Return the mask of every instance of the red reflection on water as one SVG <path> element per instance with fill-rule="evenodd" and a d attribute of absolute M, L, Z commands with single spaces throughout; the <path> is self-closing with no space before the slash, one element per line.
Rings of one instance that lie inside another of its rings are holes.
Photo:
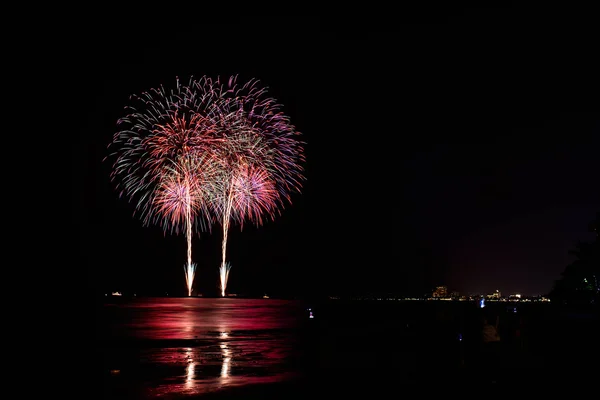
<path fill-rule="evenodd" d="M 194 389 L 195 384 L 194 380 L 195 376 L 195 369 L 196 363 L 193 361 L 189 361 L 187 366 L 186 369 L 186 379 L 185 386 L 188 391 Z M 190 359 L 192 358 L 192 349 L 188 348 L 186 352 L 186 356 L 189 360 Z"/>
<path fill-rule="evenodd" d="M 300 314 L 295 311 L 299 306 L 296 302 L 284 300 L 238 299 L 220 298 L 212 299 L 187 297 L 179 298 L 134 299 L 123 304 L 113 312 L 127 314 L 127 318 L 119 318 L 116 326 L 110 331 L 110 337 L 129 337 L 141 339 L 199 339 L 218 332 L 244 331 L 255 331 L 292 328 L 297 325 Z"/>
<path fill-rule="evenodd" d="M 222 365 L 220 377 L 223 384 L 227 385 L 230 381 L 229 377 L 230 375 L 231 364 L 232 356 L 232 351 L 229 347 L 228 342 L 221 342 L 219 345 L 221 349 L 222 353 Z M 221 338 L 228 338 L 228 332 L 221 332 Z"/>
<path fill-rule="evenodd" d="M 150 395 L 162 395 L 172 393 L 196 394 L 228 387 L 258 383 L 277 382 L 295 374 L 290 364 L 297 347 L 293 331 L 305 316 L 299 304 L 292 301 L 266 299 L 190 298 L 178 298 L 134 299 L 106 309 L 103 320 L 105 337 L 114 340 L 125 339 L 143 342 L 152 341 L 152 346 L 141 346 L 137 353 L 143 363 L 119 366 L 124 369 L 137 368 L 150 374 L 143 389 Z"/>

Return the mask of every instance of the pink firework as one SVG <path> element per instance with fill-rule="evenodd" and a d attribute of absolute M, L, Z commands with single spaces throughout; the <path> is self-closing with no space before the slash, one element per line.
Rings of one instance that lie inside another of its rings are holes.
<path fill-rule="evenodd" d="M 214 185 L 218 170 L 214 167 L 218 165 L 209 158 L 189 154 L 185 157 L 180 157 L 178 161 L 174 162 L 172 167 L 166 167 L 157 188 L 153 203 L 155 210 L 154 216 L 161 221 L 165 231 L 170 229 L 173 233 L 178 234 L 183 227 L 186 231 L 192 227 L 191 221 L 198 221 L 209 230 L 212 222 L 209 206 L 213 196 L 212 192 L 216 189 Z"/>
<path fill-rule="evenodd" d="M 244 220 L 248 220 L 258 225 L 263 225 L 263 215 L 270 215 L 273 219 L 278 207 L 279 195 L 274 182 L 266 170 L 260 167 L 253 167 L 246 165 L 242 165 L 237 174 L 232 175 L 233 208 L 235 215 L 235 219 L 243 226 Z"/>
<path fill-rule="evenodd" d="M 117 122 L 124 128 L 114 135 L 113 142 L 108 146 L 117 148 L 109 157 L 114 157 L 112 179 L 116 184 L 120 194 L 136 204 L 136 210 L 145 225 L 156 222 L 166 231 L 185 234 L 188 242 L 186 273 L 186 285 L 190 296 L 195 267 L 191 260 L 191 239 L 194 232 L 210 231 L 211 217 L 206 206 L 206 200 L 211 187 L 209 178 L 211 151 L 220 139 L 214 137 L 213 130 L 214 121 L 221 115 L 218 104 L 222 97 L 215 82 L 205 77 L 198 80 L 192 80 L 186 85 L 177 81 L 175 89 L 168 91 L 163 86 L 131 97 L 136 105 L 127 108 L 128 114 Z"/>
<path fill-rule="evenodd" d="M 173 172 L 174 165 L 184 160 L 188 161 L 198 156 L 209 159 L 212 147 L 221 139 L 215 137 L 213 128 L 214 122 L 220 115 L 218 104 L 222 96 L 216 89 L 218 85 L 209 78 L 204 77 L 199 80 L 191 80 L 186 86 L 178 81 L 174 90 L 168 91 L 163 87 L 130 97 L 135 105 L 126 108 L 129 112 L 126 116 L 118 120 L 118 125 L 124 128 L 115 134 L 109 148 L 117 148 L 108 157 L 115 157 L 111 177 L 116 184 L 120 197 L 126 197 L 136 204 L 136 210 L 145 225 L 155 222 L 167 229 L 185 231 L 185 227 L 169 226 L 163 222 L 164 216 L 159 213 L 155 201 L 164 179 Z M 194 227 L 199 231 L 211 227 L 199 221 L 194 221 Z M 183 214 L 177 221 L 181 222 L 186 221 Z"/>
<path fill-rule="evenodd" d="M 110 156 L 115 158 L 111 178 L 116 182 L 120 194 L 136 204 L 136 210 L 144 224 L 157 223 L 166 231 L 185 234 L 188 242 L 186 280 L 190 296 L 194 269 L 191 258 L 191 239 L 194 232 L 210 231 L 212 222 L 218 219 L 223 228 L 222 259 L 221 269 L 228 271 L 225 262 L 227 235 L 232 218 L 242 226 L 245 220 L 261 225 L 267 215 L 273 220 L 286 202 L 291 204 L 291 193 L 300 191 L 303 178 L 303 143 L 297 139 L 299 134 L 276 101 L 266 95 L 266 88 L 262 88 L 257 80 L 251 80 L 241 85 L 237 83 L 237 77 L 232 77 L 225 83 L 205 77 L 198 80 L 191 79 L 187 85 L 177 82 L 175 89 L 168 91 L 162 87 L 131 97 L 138 105 L 127 109 L 129 113 L 117 123 L 125 127 L 115 134 L 111 146 L 118 147 Z"/>
<path fill-rule="evenodd" d="M 262 225 L 264 214 L 274 219 L 285 202 L 291 202 L 290 193 L 300 191 L 303 174 L 302 164 L 304 160 L 302 142 L 298 140 L 298 133 L 287 117 L 280 110 L 280 106 L 274 99 L 266 97 L 266 89 L 260 88 L 257 81 L 252 80 L 238 88 L 236 78 L 232 77 L 228 83 L 221 115 L 212 128 L 216 138 L 223 139 L 220 145 L 215 147 L 215 158 L 221 167 L 221 176 L 217 183 L 220 189 L 215 191 L 217 199 L 213 206 L 216 215 L 220 215 L 223 230 L 221 274 L 226 270 L 226 250 L 228 234 L 232 218 L 242 226 L 246 219 L 258 225 Z M 221 283 L 223 297 L 226 281 Z"/>
<path fill-rule="evenodd" d="M 185 269 L 186 283 L 189 297 L 191 295 L 195 272 L 195 266 L 192 262 L 192 221 L 210 215 L 207 205 L 211 196 L 211 187 L 214 181 L 211 173 L 215 171 L 209 158 L 205 160 L 202 156 L 193 157 L 193 154 L 189 154 L 185 157 L 181 157 L 174 167 L 167 169 L 160 182 L 154 202 L 156 209 L 156 215 L 161 216 L 165 231 L 169 227 L 177 233 L 178 228 L 182 226 L 185 228 L 185 235 L 187 239 L 187 263 Z M 210 227 L 210 219 L 206 222 Z"/>

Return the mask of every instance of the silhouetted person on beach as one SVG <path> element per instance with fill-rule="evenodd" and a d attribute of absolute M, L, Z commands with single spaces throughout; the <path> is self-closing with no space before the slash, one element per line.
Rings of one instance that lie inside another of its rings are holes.
<path fill-rule="evenodd" d="M 479 358 L 480 366 L 487 372 L 489 372 L 488 378 L 492 381 L 496 381 L 498 377 L 497 375 L 501 366 L 501 338 L 498 332 L 499 316 L 494 317 L 484 316 L 482 320 L 480 349 L 479 354 Z"/>
<path fill-rule="evenodd" d="M 488 319 L 484 317 L 483 321 L 482 334 L 482 341 L 485 346 L 491 347 L 492 344 L 500 342 L 500 336 L 498 330 L 499 317 L 496 317 L 495 324 L 492 324 Z"/>

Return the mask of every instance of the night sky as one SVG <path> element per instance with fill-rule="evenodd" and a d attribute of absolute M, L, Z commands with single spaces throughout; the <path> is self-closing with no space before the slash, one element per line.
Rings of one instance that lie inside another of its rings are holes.
<path fill-rule="evenodd" d="M 219 17 L 216 23 L 208 16 L 180 23 L 165 17 L 166 22 L 114 16 L 81 24 L 78 64 L 85 77 L 73 102 L 82 109 L 83 122 L 73 152 L 73 214 L 81 264 L 86 268 L 92 289 L 101 293 L 117 290 L 127 293 L 185 295 L 185 237 L 165 234 L 159 226 L 146 227 L 133 215 L 134 205 L 120 198 L 109 178 L 111 164 L 102 161 L 130 96 L 157 86 L 171 87 L 179 78 L 239 75 L 238 80 L 258 79 L 278 101 L 306 142 L 306 181 L 302 193 L 294 195 L 280 217 L 259 227 L 231 228 L 227 255 L 233 266 L 227 292 L 283 295 L 397 293 L 421 295 L 439 284 L 465 294 L 493 291 L 537 295 L 547 293 L 571 259 L 567 252 L 580 240 L 593 239 L 586 227 L 600 209 L 600 99 L 597 51 L 590 13 L 556 9 L 546 10 L 506 8 L 461 10 L 457 8 L 384 17 L 280 16 Z M 193 259 L 198 265 L 196 286 L 203 293 L 217 293 L 221 227 L 217 227 L 193 241 Z"/>

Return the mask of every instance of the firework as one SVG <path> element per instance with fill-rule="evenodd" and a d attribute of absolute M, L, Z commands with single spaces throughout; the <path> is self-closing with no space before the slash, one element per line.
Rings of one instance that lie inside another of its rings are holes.
<path fill-rule="evenodd" d="M 128 114 L 117 122 L 125 128 L 115 134 L 111 145 L 118 148 L 110 155 L 115 157 L 111 179 L 116 182 L 120 197 L 127 197 L 135 206 L 134 214 L 138 213 L 144 225 L 159 224 L 165 232 L 182 233 L 186 236 L 188 246 L 185 270 L 187 287 L 190 296 L 196 267 L 192 262 L 191 249 L 192 236 L 197 233 L 210 231 L 212 223 L 219 221 L 223 229 L 221 272 L 228 276 L 230 266 L 226 262 L 227 233 L 233 220 L 243 226 L 245 220 L 261 225 L 265 215 L 274 219 L 286 203 L 291 203 L 291 193 L 300 192 L 304 158 L 302 142 L 296 139 L 299 134 L 274 99 L 267 97 L 265 88 L 261 88 L 257 79 L 238 86 L 237 77 L 231 77 L 225 85 L 219 81 L 204 77 L 198 80 L 191 79 L 187 85 L 177 82 L 175 89 L 168 91 L 161 87 L 131 98 L 138 106 L 127 107 Z M 228 279 L 222 279 L 222 296 Z"/>
<path fill-rule="evenodd" d="M 224 298 L 230 270 L 232 265 L 228 262 L 225 263 L 220 266 L 220 272 L 219 274 L 220 278 L 220 282 L 221 294 Z"/>
<path fill-rule="evenodd" d="M 187 242 L 187 267 L 184 266 L 188 296 L 191 296 L 192 286 L 195 274 L 195 264 L 192 263 L 192 248 L 191 244 L 192 228 L 192 218 L 198 208 L 198 204 L 202 197 L 197 194 L 202 191 L 194 170 L 190 168 L 186 162 L 182 162 L 179 168 L 174 168 L 166 174 L 164 179 L 160 182 L 158 193 L 155 199 L 155 203 L 158 208 L 160 214 L 164 215 L 164 221 L 170 221 L 173 227 L 178 227 L 182 222 L 185 227 Z"/>
<path fill-rule="evenodd" d="M 196 263 L 190 263 L 188 258 L 188 262 L 184 267 L 185 276 L 187 289 L 188 289 L 188 296 L 191 296 L 192 290 L 192 286 L 194 279 L 196 267 Z"/>
<path fill-rule="evenodd" d="M 184 226 L 187 242 L 187 257 L 186 282 L 189 296 L 191 294 L 195 271 L 195 264 L 192 268 L 192 231 L 193 221 L 210 214 L 209 205 L 212 201 L 212 193 L 216 170 L 211 158 L 193 154 L 185 156 L 174 162 L 174 166 L 166 168 L 157 189 L 156 195 L 153 202 L 156 212 L 163 224 L 163 229 L 167 230 L 169 227 L 177 233 L 180 226 Z"/>
<path fill-rule="evenodd" d="M 136 205 L 134 214 L 138 213 L 145 226 L 155 222 L 166 231 L 185 234 L 188 243 L 186 273 L 186 284 L 190 296 L 195 270 L 191 260 L 191 239 L 194 232 L 210 231 L 212 220 L 207 206 L 210 201 L 211 148 L 221 139 L 214 137 L 212 127 L 221 114 L 217 106 L 220 98 L 214 82 L 207 77 L 199 80 L 190 80 L 189 84 L 183 86 L 178 79 L 175 89 L 168 91 L 162 87 L 131 97 L 136 106 L 127 106 L 128 114 L 117 122 L 123 128 L 114 135 L 111 145 L 117 149 L 108 156 L 115 158 L 111 178 L 116 184 L 120 197 L 125 197 Z"/>
<path fill-rule="evenodd" d="M 216 200 L 213 206 L 215 215 L 221 215 L 221 223 L 223 231 L 221 271 L 227 271 L 226 260 L 226 249 L 229 229 L 232 219 L 243 226 L 245 220 L 251 221 L 258 226 L 263 224 L 263 215 L 267 215 L 274 219 L 286 201 L 290 202 L 290 192 L 299 192 L 303 178 L 301 164 L 304 160 L 301 141 L 297 140 L 298 133 L 287 117 L 280 110 L 280 106 L 274 99 L 266 97 L 266 89 L 260 87 L 257 80 L 252 80 L 238 88 L 235 77 L 231 77 L 220 108 L 221 113 L 213 128 L 213 134 L 222 139 L 215 148 L 216 161 L 220 166 L 220 177 L 216 182 Z M 225 290 L 222 279 L 222 296 Z"/>
<path fill-rule="evenodd" d="M 117 148 L 110 156 L 115 158 L 111 178 L 116 184 L 120 197 L 126 197 L 136 205 L 136 211 L 146 226 L 155 221 L 176 231 L 186 227 L 160 221 L 166 216 L 157 212 L 155 202 L 161 180 L 175 169 L 185 168 L 185 165 L 201 155 L 203 159 L 207 159 L 215 142 L 220 140 L 214 136 L 212 126 L 220 114 L 217 107 L 219 95 L 214 88 L 216 84 L 206 77 L 198 81 L 190 80 L 189 85 L 183 85 L 177 80 L 176 88 L 168 92 L 162 87 L 145 92 L 139 96 L 135 95 L 131 97 L 138 107 L 127 106 L 128 114 L 116 122 L 124 128 L 116 133 L 110 146 Z M 194 222 L 203 230 L 211 226 L 199 220 Z M 179 218 L 180 223 L 184 225 L 185 218 Z"/>

